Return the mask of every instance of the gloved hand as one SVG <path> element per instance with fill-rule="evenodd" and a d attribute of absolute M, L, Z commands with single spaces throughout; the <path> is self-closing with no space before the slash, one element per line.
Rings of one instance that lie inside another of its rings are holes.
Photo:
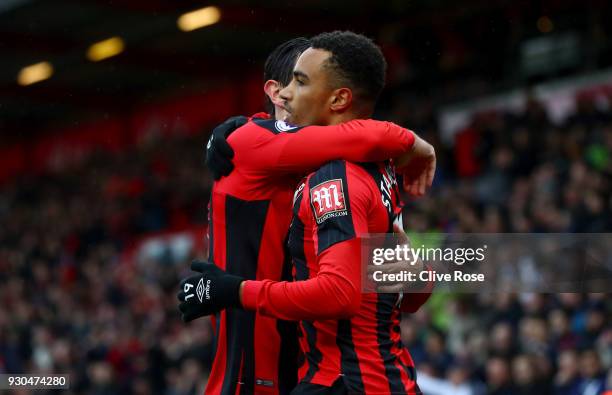
<path fill-rule="evenodd" d="M 215 181 L 219 180 L 222 176 L 226 176 L 230 174 L 234 167 L 232 160 L 234 156 L 234 151 L 227 142 L 227 137 L 235 130 L 247 123 L 248 118 L 241 116 L 237 116 L 227 119 L 226 121 L 214 128 L 206 147 L 205 156 L 205 164 L 211 172 Z"/>
<path fill-rule="evenodd" d="M 240 307 L 240 294 L 239 296 L 240 285 L 245 279 L 241 277 L 229 274 L 224 271 L 215 265 L 206 261 L 194 260 L 191 265 L 191 269 L 198 273 L 181 281 L 180 286 L 180 290 L 177 296 L 180 302 L 179 307 L 184 322 L 189 322 L 197 318 L 218 312 L 223 309 L 230 307 Z"/>

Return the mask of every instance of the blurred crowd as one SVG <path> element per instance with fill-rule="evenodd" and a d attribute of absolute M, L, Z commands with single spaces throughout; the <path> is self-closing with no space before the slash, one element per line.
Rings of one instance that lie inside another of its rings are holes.
<path fill-rule="evenodd" d="M 202 320 L 186 327 L 180 320 L 175 293 L 180 269 L 186 264 L 140 266 L 122 258 L 122 252 L 129 248 L 140 235 L 182 228 L 193 223 L 205 229 L 206 207 L 212 181 L 203 170 L 201 149 L 204 143 L 185 139 L 177 139 L 170 141 L 148 141 L 136 150 L 117 155 L 97 154 L 81 166 L 65 172 L 18 180 L 13 184 L 4 186 L 0 194 L 0 354 L 0 373 L 52 372 L 70 374 L 70 393 L 105 394 L 198 394 L 206 381 L 211 340 L 208 320 Z"/>
<path fill-rule="evenodd" d="M 609 326 L 609 296 L 605 294 L 533 294 L 485 294 L 452 296 L 445 294 L 435 294 L 426 307 L 401 323 L 404 343 L 410 351 L 418 371 L 418 383 L 426 395 L 458 394 L 464 395 L 491 394 L 519 394 L 523 395 L 538 394 L 572 395 L 601 394 L 612 386 L 612 376 L 610 369 L 612 361 L 612 330 Z"/>
<path fill-rule="evenodd" d="M 122 255 L 140 236 L 161 231 L 178 230 L 195 225 L 205 229 L 207 204 L 211 181 L 203 167 L 201 157 L 206 136 L 147 141 L 135 149 L 121 154 L 98 153 L 76 168 L 53 174 L 24 177 L 0 188 L 0 373 L 70 373 L 70 390 L 62 393 L 198 395 L 206 383 L 211 357 L 211 332 L 207 318 L 185 325 L 180 321 L 175 294 L 179 279 L 189 271 L 186 262 L 161 261 L 137 264 Z M 612 114 L 584 101 L 564 125 L 552 125 L 542 107 L 533 99 L 521 114 L 499 113 L 477 116 L 471 126 L 457 133 L 453 146 L 441 144 L 432 111 L 425 105 L 408 111 L 398 102 L 381 115 L 418 131 L 438 148 L 439 170 L 431 195 L 407 205 L 406 226 L 410 232 L 609 232 L 612 228 Z M 416 363 L 419 381 L 426 394 L 512 394 L 597 395 L 612 387 L 612 350 L 611 301 L 608 294 L 489 294 L 455 295 L 436 293 L 418 313 L 403 318 L 402 336 Z"/>
<path fill-rule="evenodd" d="M 564 232 L 596 233 L 612 230 L 612 111 L 599 109 L 591 100 L 577 101 L 577 111 L 559 126 L 551 123 L 543 106 L 532 98 L 528 98 L 525 112 L 518 113 L 493 112 L 476 116 L 471 125 L 458 133 L 452 146 L 446 147 L 440 141 L 435 122 L 425 104 L 410 112 L 394 109 L 387 116 L 421 131 L 426 138 L 435 142 L 441 163 L 436 178 L 436 189 L 430 197 L 409 204 L 405 213 L 408 231 L 414 234 L 437 232 L 499 233 Z M 428 304 L 415 315 L 403 321 L 402 334 L 420 373 L 419 382 L 425 394 L 581 394 L 601 394 L 612 389 L 612 305 L 608 294 L 569 294 L 528 294 L 462 295 L 434 294 Z"/>
<path fill-rule="evenodd" d="M 435 120 L 427 110 L 386 114 L 386 118 L 395 120 L 416 130 L 437 147 L 439 165 L 436 175 L 434 194 L 411 205 L 407 209 L 408 229 L 414 232 L 422 232 L 432 229 L 440 229 L 446 232 L 489 233 L 512 232 L 577 232 L 584 233 L 609 232 L 612 228 L 612 112 L 599 109 L 590 101 L 579 101 L 576 112 L 561 125 L 551 123 L 543 106 L 536 99 L 528 98 L 525 111 L 519 114 L 494 112 L 476 115 L 471 125 L 456 133 L 453 146 L 446 146 L 439 139 Z"/>

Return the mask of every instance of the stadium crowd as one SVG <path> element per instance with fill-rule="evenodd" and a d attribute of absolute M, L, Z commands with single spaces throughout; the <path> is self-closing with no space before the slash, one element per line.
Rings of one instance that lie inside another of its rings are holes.
<path fill-rule="evenodd" d="M 180 321 L 175 294 L 179 278 L 187 273 L 189 264 L 168 259 L 138 263 L 125 259 L 123 253 L 137 237 L 164 230 L 179 230 L 194 224 L 205 231 L 207 203 L 211 182 L 202 164 L 201 152 L 206 136 L 194 138 L 174 138 L 145 142 L 135 150 L 117 154 L 97 153 L 77 167 L 57 173 L 22 177 L 0 188 L 0 373 L 68 373 L 71 380 L 69 393 L 186 395 L 202 393 L 211 361 L 211 332 L 208 320 L 200 319 L 186 326 Z M 408 204 L 405 223 L 409 232 L 610 232 L 612 228 L 612 111 L 601 111 L 588 101 L 580 102 L 577 112 L 562 125 L 552 125 L 542 106 L 532 99 L 523 114 L 496 113 L 476 117 L 472 125 L 456 135 L 455 145 L 446 148 L 440 141 L 432 110 L 425 106 L 407 111 L 399 99 L 390 110 L 381 115 L 420 132 L 438 148 L 439 166 L 433 191 L 426 197 Z M 418 313 L 403 318 L 402 337 L 416 363 L 420 385 L 426 394 L 513 394 L 596 395 L 612 388 L 612 308 L 609 294 L 435 294 Z"/>

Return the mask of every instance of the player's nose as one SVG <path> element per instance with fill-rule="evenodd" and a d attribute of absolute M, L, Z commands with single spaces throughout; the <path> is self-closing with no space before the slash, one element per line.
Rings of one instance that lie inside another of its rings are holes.
<path fill-rule="evenodd" d="M 291 84 L 290 84 L 281 89 L 281 90 L 279 93 L 280 99 L 283 101 L 290 101 L 292 98 L 291 88 Z"/>

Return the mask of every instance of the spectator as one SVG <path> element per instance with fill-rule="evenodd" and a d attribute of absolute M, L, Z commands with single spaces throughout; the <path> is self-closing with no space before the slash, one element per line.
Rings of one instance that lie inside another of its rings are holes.
<path fill-rule="evenodd" d="M 516 391 L 523 395 L 546 395 L 551 393 L 550 389 L 545 380 L 538 376 L 537 370 L 531 358 L 527 355 L 522 355 L 516 356 L 512 362 L 513 379 L 516 384 Z"/>
<path fill-rule="evenodd" d="M 457 365 L 454 365 L 449 368 L 446 380 L 433 377 L 424 372 L 418 375 L 418 381 L 419 387 L 424 394 L 433 395 L 444 395 L 448 394 L 465 395 L 475 395 L 475 392 L 468 380 L 469 378 L 469 374 L 467 370 Z"/>
<path fill-rule="evenodd" d="M 498 357 L 493 357 L 487 361 L 486 368 L 486 381 L 488 385 L 488 395 L 510 395 L 515 393 L 515 389 L 512 385 L 510 370 L 508 363 L 505 359 Z"/>
<path fill-rule="evenodd" d="M 573 349 L 568 349 L 561 352 L 558 359 L 558 371 L 554 379 L 554 395 L 570 395 L 578 393 L 578 390 L 580 382 L 579 373 L 577 353 Z"/>
<path fill-rule="evenodd" d="M 581 379 L 578 385 L 578 395 L 594 395 L 602 393 L 605 389 L 605 375 L 601 368 L 600 360 L 598 354 L 593 350 L 586 350 L 581 353 L 579 362 Z"/>

